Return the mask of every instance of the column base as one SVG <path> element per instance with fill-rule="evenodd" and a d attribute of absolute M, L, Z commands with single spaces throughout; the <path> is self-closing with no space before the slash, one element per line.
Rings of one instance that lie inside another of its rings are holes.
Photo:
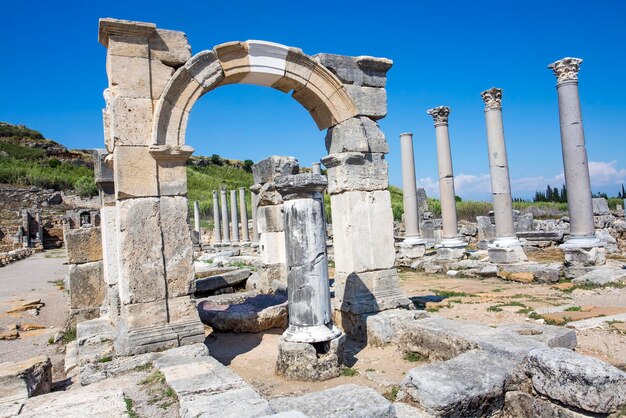
<path fill-rule="evenodd" d="M 588 250 L 595 247 L 604 247 L 605 243 L 601 241 L 595 235 L 588 236 L 572 236 L 564 243 L 558 247 L 564 250 L 564 251 L 568 249 L 586 249 Z"/>
<path fill-rule="evenodd" d="M 442 239 L 442 241 L 436 245 L 435 244 L 435 248 L 465 248 L 467 244 L 466 242 L 457 237 L 455 238 L 446 238 Z"/>
<path fill-rule="evenodd" d="M 409 265 L 416 259 L 421 258 L 424 256 L 426 249 L 426 240 L 421 239 L 421 242 L 413 243 L 407 243 L 407 240 L 406 240 L 399 244 L 397 246 L 396 260 L 401 259 L 408 259 Z"/>
<path fill-rule="evenodd" d="M 203 324 L 198 320 L 194 320 L 171 323 L 132 329 L 128 329 L 119 322 L 116 329 L 115 344 L 115 350 L 117 355 L 133 355 L 159 351 L 180 346 L 198 343 L 203 343 L 205 338 Z"/>
<path fill-rule="evenodd" d="M 508 248 L 521 247 L 522 245 L 518 238 L 515 236 L 508 237 L 497 237 L 493 242 L 488 245 L 488 248 Z"/>
<path fill-rule="evenodd" d="M 491 263 L 498 264 L 511 264 L 525 261 L 529 261 L 521 245 L 521 244 L 517 246 L 507 247 L 501 247 L 491 246 L 488 248 L 488 252 L 489 258 Z"/>
<path fill-rule="evenodd" d="M 437 249 L 437 254 L 436 258 L 439 260 L 459 260 L 463 258 L 465 254 L 465 246 L 461 247 L 444 247 L 442 246 Z"/>
<path fill-rule="evenodd" d="M 286 341 L 294 343 L 315 343 L 329 341 L 336 338 L 341 335 L 341 331 L 331 323 L 326 325 L 306 326 L 301 326 L 290 324 L 286 331 L 283 334 L 282 338 Z"/>
<path fill-rule="evenodd" d="M 278 345 L 278 355 L 275 370 L 276 374 L 280 375 L 287 379 L 306 381 L 322 381 L 337 377 L 341 374 L 345 360 L 345 334 L 339 333 L 336 337 L 327 341 L 314 343 L 296 342 L 289 341 L 284 334 L 279 340 Z"/>
<path fill-rule="evenodd" d="M 403 244 L 411 246 L 414 245 L 424 245 L 428 242 L 420 236 L 406 236 L 402 243 Z"/>

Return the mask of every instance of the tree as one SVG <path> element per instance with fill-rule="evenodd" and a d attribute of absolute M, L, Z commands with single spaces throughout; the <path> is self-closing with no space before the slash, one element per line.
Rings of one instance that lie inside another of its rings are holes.
<path fill-rule="evenodd" d="M 252 171 L 252 167 L 254 164 L 255 163 L 251 160 L 248 159 L 243 162 L 243 168 L 245 172 L 251 173 Z"/>
<path fill-rule="evenodd" d="M 210 158 L 210 160 L 212 164 L 220 166 L 223 165 L 223 161 L 221 157 L 217 154 L 212 154 Z"/>
<path fill-rule="evenodd" d="M 566 203 L 567 201 L 567 192 L 566 185 L 564 184 L 562 185 L 561 194 L 561 202 Z"/>

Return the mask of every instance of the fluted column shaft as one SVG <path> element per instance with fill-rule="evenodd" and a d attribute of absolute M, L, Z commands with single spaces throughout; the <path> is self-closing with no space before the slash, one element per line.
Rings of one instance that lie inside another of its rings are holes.
<path fill-rule="evenodd" d="M 237 204 L 237 190 L 230 190 L 231 214 L 231 227 L 232 231 L 231 238 L 233 242 L 240 242 L 238 215 Z"/>
<path fill-rule="evenodd" d="M 239 203 L 241 223 L 242 237 L 241 236 L 242 241 L 249 241 L 248 219 L 247 208 L 245 197 L 245 188 L 239 188 Z"/>
<path fill-rule="evenodd" d="M 492 194 L 494 213 L 496 238 L 493 244 L 502 247 L 521 245 L 515 234 L 513 219 L 512 201 L 508 163 L 503 126 L 501 101 L 502 95 L 502 89 L 494 88 L 480 93 L 485 103 L 485 113 Z"/>
<path fill-rule="evenodd" d="M 218 243 L 221 242 L 220 219 L 219 209 L 218 196 L 217 192 L 214 190 L 212 191 L 213 203 L 213 209 L 214 231 L 214 243 Z"/>
<path fill-rule="evenodd" d="M 228 216 L 228 209 L 227 198 L 225 189 L 221 189 L 220 192 L 221 215 L 222 223 L 222 230 L 223 242 L 227 243 L 230 242 L 230 236 Z"/>
<path fill-rule="evenodd" d="M 415 170 L 413 141 L 411 132 L 400 134 L 402 173 L 403 197 L 405 232 L 405 243 L 422 243 L 419 228 L 419 219 L 417 199 L 417 194 Z"/>

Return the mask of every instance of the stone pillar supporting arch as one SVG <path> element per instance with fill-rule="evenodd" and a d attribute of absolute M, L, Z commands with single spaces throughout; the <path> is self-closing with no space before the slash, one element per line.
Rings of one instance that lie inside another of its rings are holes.
<path fill-rule="evenodd" d="M 347 57 L 325 54 L 310 57 L 299 49 L 264 41 L 229 42 L 192 55 L 185 33 L 159 29 L 152 23 L 100 19 L 99 41 L 107 48 L 107 73 L 109 81 L 103 114 L 106 148 L 112 156 L 115 187 L 120 310 L 116 342 L 118 355 L 156 350 L 203 340 L 202 326 L 190 297 L 194 290 L 194 276 L 189 228 L 185 161 L 194 150 L 185 144 L 186 125 L 193 105 L 202 95 L 222 85 L 237 83 L 263 85 L 288 93 L 310 113 L 320 130 L 327 129 L 326 143 L 329 154 L 324 160 L 328 168 L 329 191 L 333 208 L 338 284 L 337 297 L 339 309 L 352 314 L 362 314 L 406 305 L 410 302 L 400 292 L 394 264 L 393 222 L 384 154 L 388 152 L 387 140 L 375 121 L 386 116 L 386 73 L 392 65 L 391 60 L 369 57 Z"/>

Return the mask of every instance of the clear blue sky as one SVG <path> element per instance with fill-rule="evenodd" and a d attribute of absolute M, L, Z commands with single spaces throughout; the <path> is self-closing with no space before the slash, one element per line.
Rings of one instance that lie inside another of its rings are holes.
<path fill-rule="evenodd" d="M 567 55 L 584 58 L 580 75 L 580 93 L 594 190 L 616 194 L 620 183 L 626 183 L 626 85 L 623 74 L 626 67 L 626 1 L 527 1 L 514 3 L 505 1 L 385 2 L 367 0 L 358 2 L 230 2 L 200 1 L 5 2 L 0 19 L 0 121 L 25 124 L 72 148 L 103 147 L 101 112 L 103 106 L 102 91 L 106 87 L 105 48 L 97 43 L 98 17 L 109 17 L 154 22 L 160 28 L 186 31 L 194 53 L 226 41 L 260 39 L 297 47 L 312 55 L 319 52 L 388 57 L 395 62 L 388 75 L 388 116 L 380 122 L 390 144 L 390 184 L 401 186 L 398 133 L 414 132 L 416 175 L 431 195 L 437 195 L 437 171 L 434 128 L 426 109 L 440 105 L 451 106 L 450 131 L 458 195 L 467 198 L 489 198 L 488 165 L 481 91 L 494 86 L 504 88 L 504 121 L 514 196 L 528 196 L 547 183 L 560 186 L 562 169 L 555 78 L 546 65 Z M 198 154 L 257 160 L 272 154 L 295 155 L 305 166 L 325 155 L 324 132 L 319 132 L 307 112 L 288 96 L 265 87 L 235 85 L 220 88 L 203 97 L 193 109 L 186 138 Z"/>

